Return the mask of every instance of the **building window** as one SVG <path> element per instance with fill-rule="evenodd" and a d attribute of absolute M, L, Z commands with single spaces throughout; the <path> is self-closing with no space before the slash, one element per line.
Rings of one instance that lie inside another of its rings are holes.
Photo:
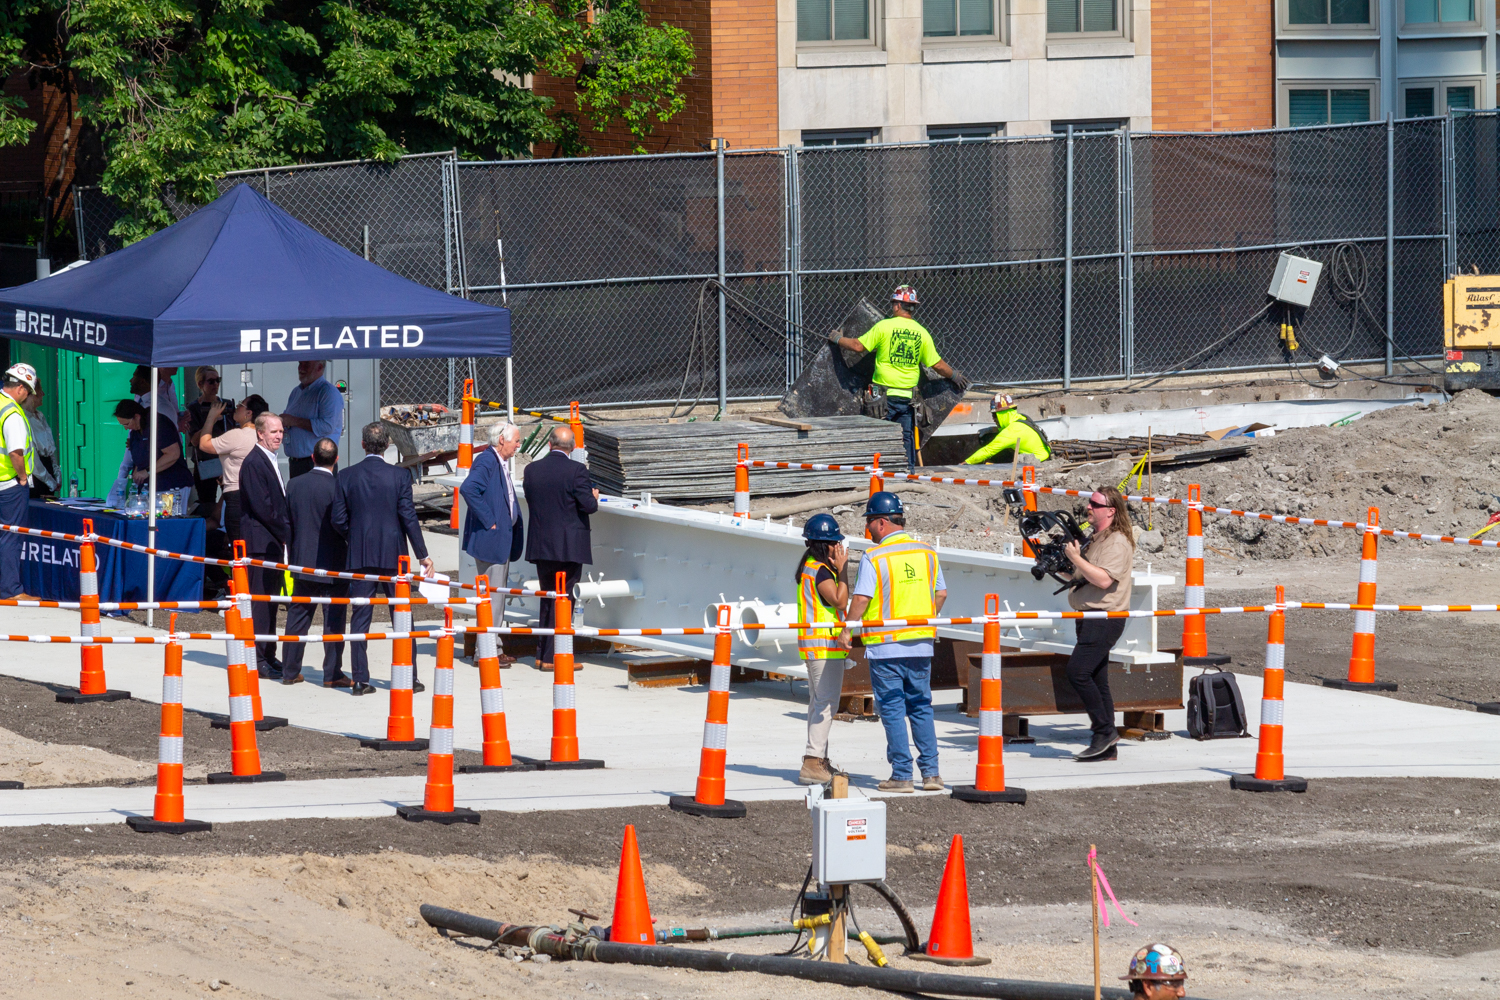
<path fill-rule="evenodd" d="M 1427 117 L 1455 110 L 1471 110 L 1475 108 L 1478 88 L 1474 82 L 1468 81 L 1455 82 L 1445 81 L 1413 81 L 1403 83 L 1404 98 L 1403 103 L 1405 117 Z"/>
<path fill-rule="evenodd" d="M 1069 34 L 1086 33 L 1099 34 L 1120 32 L 1119 0 L 1047 0 L 1047 30 L 1049 34 Z"/>
<path fill-rule="evenodd" d="M 1435 87 L 1408 87 L 1405 93 L 1405 117 L 1409 118 L 1422 117 L 1429 117 L 1435 115 Z"/>
<path fill-rule="evenodd" d="M 993 138 L 1002 134 L 1004 126 L 997 124 L 978 124 L 972 125 L 929 126 L 925 129 L 928 140 L 979 139 Z"/>
<path fill-rule="evenodd" d="M 1288 0 L 1288 24 L 1299 26 L 1308 25 L 1369 25 L 1371 16 L 1369 0 Z"/>
<path fill-rule="evenodd" d="M 1474 0 L 1404 0 L 1404 24 L 1409 25 L 1471 23 L 1476 21 Z"/>
<path fill-rule="evenodd" d="M 997 36 L 997 0 L 923 0 L 923 35 L 930 38 L 977 36 Z"/>
<path fill-rule="evenodd" d="M 845 130 L 841 131 L 803 131 L 801 135 L 802 145 L 808 147 L 827 147 L 864 145 L 874 142 L 878 134 L 878 130 Z"/>
<path fill-rule="evenodd" d="M 797 37 L 799 42 L 867 42 L 872 40 L 872 0 L 797 0 Z"/>
<path fill-rule="evenodd" d="M 1288 124 L 1294 127 L 1372 121 L 1371 89 L 1367 87 L 1344 89 L 1289 89 L 1288 94 Z"/>

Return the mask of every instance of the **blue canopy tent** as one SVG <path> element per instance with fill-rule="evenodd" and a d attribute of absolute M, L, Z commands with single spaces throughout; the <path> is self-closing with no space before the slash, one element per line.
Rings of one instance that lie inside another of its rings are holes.
<path fill-rule="evenodd" d="M 0 336 L 155 367 L 334 359 L 511 356 L 509 310 L 474 303 L 418 284 L 367 261 L 304 225 L 245 184 L 239 184 L 210 204 L 164 230 L 92 262 L 31 283 L 0 290 Z M 150 450 L 156 452 L 156 392 L 151 393 Z M 150 475 L 150 517 L 154 541 L 156 473 Z"/>

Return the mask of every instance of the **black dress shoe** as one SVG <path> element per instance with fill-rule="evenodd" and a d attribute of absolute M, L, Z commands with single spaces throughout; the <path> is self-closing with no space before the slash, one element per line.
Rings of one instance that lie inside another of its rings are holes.
<path fill-rule="evenodd" d="M 415 692 L 422 692 L 426 690 L 425 686 L 421 681 L 414 680 L 412 690 Z"/>
<path fill-rule="evenodd" d="M 333 688 L 348 689 L 354 686 L 351 679 L 345 676 L 341 676 L 332 679 L 323 681 L 322 686 L 326 688 Z"/>
<path fill-rule="evenodd" d="M 372 685 L 367 683 L 363 684 L 356 683 L 352 685 L 351 694 L 356 696 L 360 696 L 375 693 L 377 689 Z"/>
<path fill-rule="evenodd" d="M 1119 741 L 1118 732 L 1106 737 L 1095 735 L 1089 747 L 1075 756 L 1075 760 L 1084 761 L 1093 760 L 1113 750 Z"/>
<path fill-rule="evenodd" d="M 295 675 L 283 676 L 280 683 L 284 685 L 291 685 L 303 683 L 305 679 L 299 674 Z"/>
<path fill-rule="evenodd" d="M 1079 762 L 1091 763 L 1111 761 L 1118 761 L 1118 752 L 1117 747 L 1112 747 L 1102 753 L 1088 757 L 1075 757 Z"/>
<path fill-rule="evenodd" d="M 279 669 L 275 669 L 268 667 L 260 667 L 257 671 L 260 678 L 278 681 L 282 680 L 282 675 Z"/>

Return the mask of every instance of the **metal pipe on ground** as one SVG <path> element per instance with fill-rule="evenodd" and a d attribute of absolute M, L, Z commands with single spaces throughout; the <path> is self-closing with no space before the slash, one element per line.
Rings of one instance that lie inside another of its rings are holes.
<path fill-rule="evenodd" d="M 822 962 L 776 955 L 759 955 L 654 945 L 634 945 L 604 941 L 591 937 L 573 939 L 560 935 L 551 928 L 514 925 L 425 904 L 420 909 L 422 917 L 432 926 L 509 945 L 524 945 L 550 957 L 613 964 L 629 964 L 713 972 L 749 972 L 889 991 L 1014 1000 L 1090 1000 L 1096 995 L 1092 986 L 998 979 L 984 977 Z M 1131 992 L 1112 987 L 1099 992 L 1099 1000 L 1131 1000 Z"/>

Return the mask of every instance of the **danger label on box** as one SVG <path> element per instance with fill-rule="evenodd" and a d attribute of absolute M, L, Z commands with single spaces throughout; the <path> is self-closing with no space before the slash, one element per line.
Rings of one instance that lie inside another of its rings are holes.
<path fill-rule="evenodd" d="M 846 826 L 846 841 L 866 840 L 868 831 L 868 820 L 864 818 L 849 818 L 845 820 Z"/>

